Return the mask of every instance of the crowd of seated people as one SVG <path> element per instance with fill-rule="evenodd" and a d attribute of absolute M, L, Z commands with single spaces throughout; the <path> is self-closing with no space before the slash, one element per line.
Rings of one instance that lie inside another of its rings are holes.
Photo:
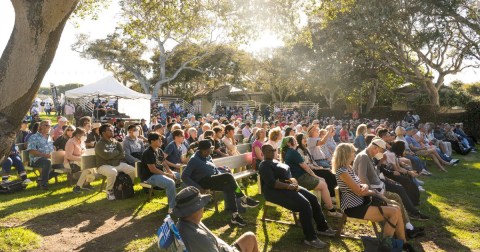
<path fill-rule="evenodd" d="M 395 236 L 401 240 L 426 235 L 421 227 L 415 227 L 410 220 L 426 221 L 430 219 L 417 209 L 421 204 L 420 195 L 428 188 L 419 177 L 431 175 L 424 158 L 430 159 L 437 168 L 443 171 L 457 164 L 460 160 L 452 158 L 452 151 L 464 156 L 475 151 L 476 140 L 464 132 L 461 124 L 409 123 L 405 121 L 393 122 L 386 120 L 336 120 L 332 118 L 321 118 L 310 122 L 307 118 L 302 120 L 263 122 L 250 122 L 236 117 L 232 119 L 210 116 L 197 118 L 191 116 L 185 120 L 167 117 L 165 122 L 147 126 L 145 121 L 125 127 L 123 120 L 117 120 L 116 125 L 95 123 L 88 117 L 83 117 L 78 120 L 76 129 L 63 117 L 58 118 L 56 128 L 47 120 L 34 123 L 31 133 L 27 127 L 27 122 L 23 122 L 17 143 L 26 143 L 26 149 L 30 155 L 30 165 L 41 170 L 38 186 L 47 191 L 49 179 L 56 175 L 52 172 L 51 155 L 54 150 L 65 150 L 64 166 L 82 174 L 72 191 L 90 190 L 96 172 L 106 177 L 107 200 L 115 200 L 112 188 L 118 173 L 122 171 L 134 179 L 135 163 L 140 163 L 140 179 L 165 190 L 168 200 L 168 212 L 175 212 L 177 187 L 180 181 L 203 192 L 207 190 L 222 191 L 225 197 L 225 210 L 231 213 L 230 223 L 243 226 L 247 223 L 239 213 L 237 201 L 243 207 L 256 207 L 260 202 L 244 195 L 228 167 L 215 167 L 213 159 L 239 155 L 238 144 L 250 144 L 253 166 L 260 172 L 265 199 L 293 211 L 299 212 L 306 244 L 316 247 L 325 247 L 324 243 L 317 238 L 316 234 L 331 235 L 336 232 L 327 225 L 315 192 L 321 197 L 327 216 L 342 217 L 342 212 L 351 217 L 377 221 L 388 219 L 383 230 L 386 237 Z M 2 165 L 2 181 L 8 180 L 12 166 L 16 167 L 23 180 L 28 182 L 25 171 L 19 163 L 20 157 L 13 146 L 10 157 Z M 94 148 L 97 168 L 79 171 L 80 157 L 89 148 Z M 369 204 L 368 199 L 372 194 L 388 201 L 388 206 L 382 207 L 383 214 Z M 340 191 L 341 209 L 334 209 L 335 189 L 338 185 Z M 243 141 L 236 138 L 241 134 Z"/>

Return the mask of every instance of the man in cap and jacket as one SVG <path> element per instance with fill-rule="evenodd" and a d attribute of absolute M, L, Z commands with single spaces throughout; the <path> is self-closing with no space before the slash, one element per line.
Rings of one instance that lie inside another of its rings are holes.
<path fill-rule="evenodd" d="M 232 212 L 231 224 L 236 224 L 244 227 L 246 224 L 238 212 L 236 203 L 236 199 L 239 198 L 241 202 L 241 207 L 248 208 L 256 207 L 259 203 L 259 202 L 244 195 L 233 176 L 226 167 L 222 168 L 217 168 L 210 157 L 212 145 L 211 139 L 206 139 L 199 142 L 198 149 L 191 158 L 182 174 L 182 179 L 185 184 L 190 186 L 194 186 L 199 189 L 207 189 L 224 192 L 226 208 Z"/>

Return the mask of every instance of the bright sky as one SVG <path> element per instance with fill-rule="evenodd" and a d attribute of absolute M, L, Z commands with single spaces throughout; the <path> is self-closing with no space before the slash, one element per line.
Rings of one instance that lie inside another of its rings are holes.
<path fill-rule="evenodd" d="M 95 60 L 87 60 L 80 57 L 79 54 L 71 50 L 71 46 L 76 40 L 76 34 L 83 33 L 89 34 L 91 39 L 104 38 L 108 33 L 112 32 L 116 24 L 116 14 L 119 12 L 118 1 L 114 0 L 109 8 L 100 13 L 98 20 L 80 20 L 78 29 L 72 23 L 68 21 L 63 33 L 54 59 L 43 81 L 42 86 L 49 86 L 49 82 L 58 85 L 70 83 L 90 84 L 110 74 Z M 10 1 L 4 0 L 0 0 L 0 54 L 2 53 L 9 39 L 14 23 L 14 11 Z M 255 52 L 267 47 L 278 47 L 284 44 L 272 33 L 264 33 L 264 35 L 250 45 L 248 51 Z M 480 70 L 476 69 L 469 69 L 455 76 L 449 75 L 445 83 L 458 79 L 466 83 L 474 82 L 480 80 Z"/>

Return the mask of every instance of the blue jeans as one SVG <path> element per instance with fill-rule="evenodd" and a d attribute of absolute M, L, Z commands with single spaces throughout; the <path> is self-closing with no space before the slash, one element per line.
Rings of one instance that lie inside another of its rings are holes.
<path fill-rule="evenodd" d="M 8 175 L 10 173 L 12 166 L 15 166 L 17 170 L 18 174 L 25 172 L 25 169 L 21 159 L 19 155 L 17 154 L 12 154 L 5 158 L 2 164 L 2 166 L 3 174 L 7 174 Z"/>
<path fill-rule="evenodd" d="M 418 156 L 412 155 L 405 155 L 405 159 L 406 158 L 410 160 L 412 164 L 412 168 L 419 173 L 424 169 L 426 170 L 426 168 L 423 162 Z"/>
<path fill-rule="evenodd" d="M 440 149 L 441 148 L 436 147 L 436 151 L 439 155 L 444 161 L 449 162 L 453 159 L 451 158 L 446 156 Z"/>
<path fill-rule="evenodd" d="M 174 180 L 164 175 L 157 174 L 153 174 L 150 178 L 146 180 L 146 182 L 152 185 L 165 189 L 168 200 L 168 202 L 169 208 L 173 209 L 175 206 L 176 189 Z M 174 173 L 176 178 L 180 180 L 180 174 L 177 172 L 172 172 Z"/>
<path fill-rule="evenodd" d="M 331 166 L 327 160 L 315 160 L 316 164 L 324 168 L 331 168 Z"/>
<path fill-rule="evenodd" d="M 31 166 L 35 167 L 41 168 L 40 182 L 40 186 L 44 186 L 44 187 L 48 185 L 48 181 L 50 178 L 50 172 L 52 171 L 51 164 L 51 160 L 46 158 L 40 158 L 31 164 L 33 165 Z"/>

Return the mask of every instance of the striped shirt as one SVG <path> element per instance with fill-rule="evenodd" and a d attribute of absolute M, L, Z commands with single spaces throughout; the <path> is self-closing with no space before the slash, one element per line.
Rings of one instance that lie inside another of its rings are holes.
<path fill-rule="evenodd" d="M 346 209 L 356 207 L 362 205 L 364 201 L 364 198 L 355 194 L 351 189 L 340 177 L 341 174 L 346 173 L 358 184 L 360 184 L 360 180 L 353 170 L 345 167 L 340 167 L 342 168 L 337 169 L 336 174 L 335 174 L 340 193 L 340 203 L 342 211 Z"/>

